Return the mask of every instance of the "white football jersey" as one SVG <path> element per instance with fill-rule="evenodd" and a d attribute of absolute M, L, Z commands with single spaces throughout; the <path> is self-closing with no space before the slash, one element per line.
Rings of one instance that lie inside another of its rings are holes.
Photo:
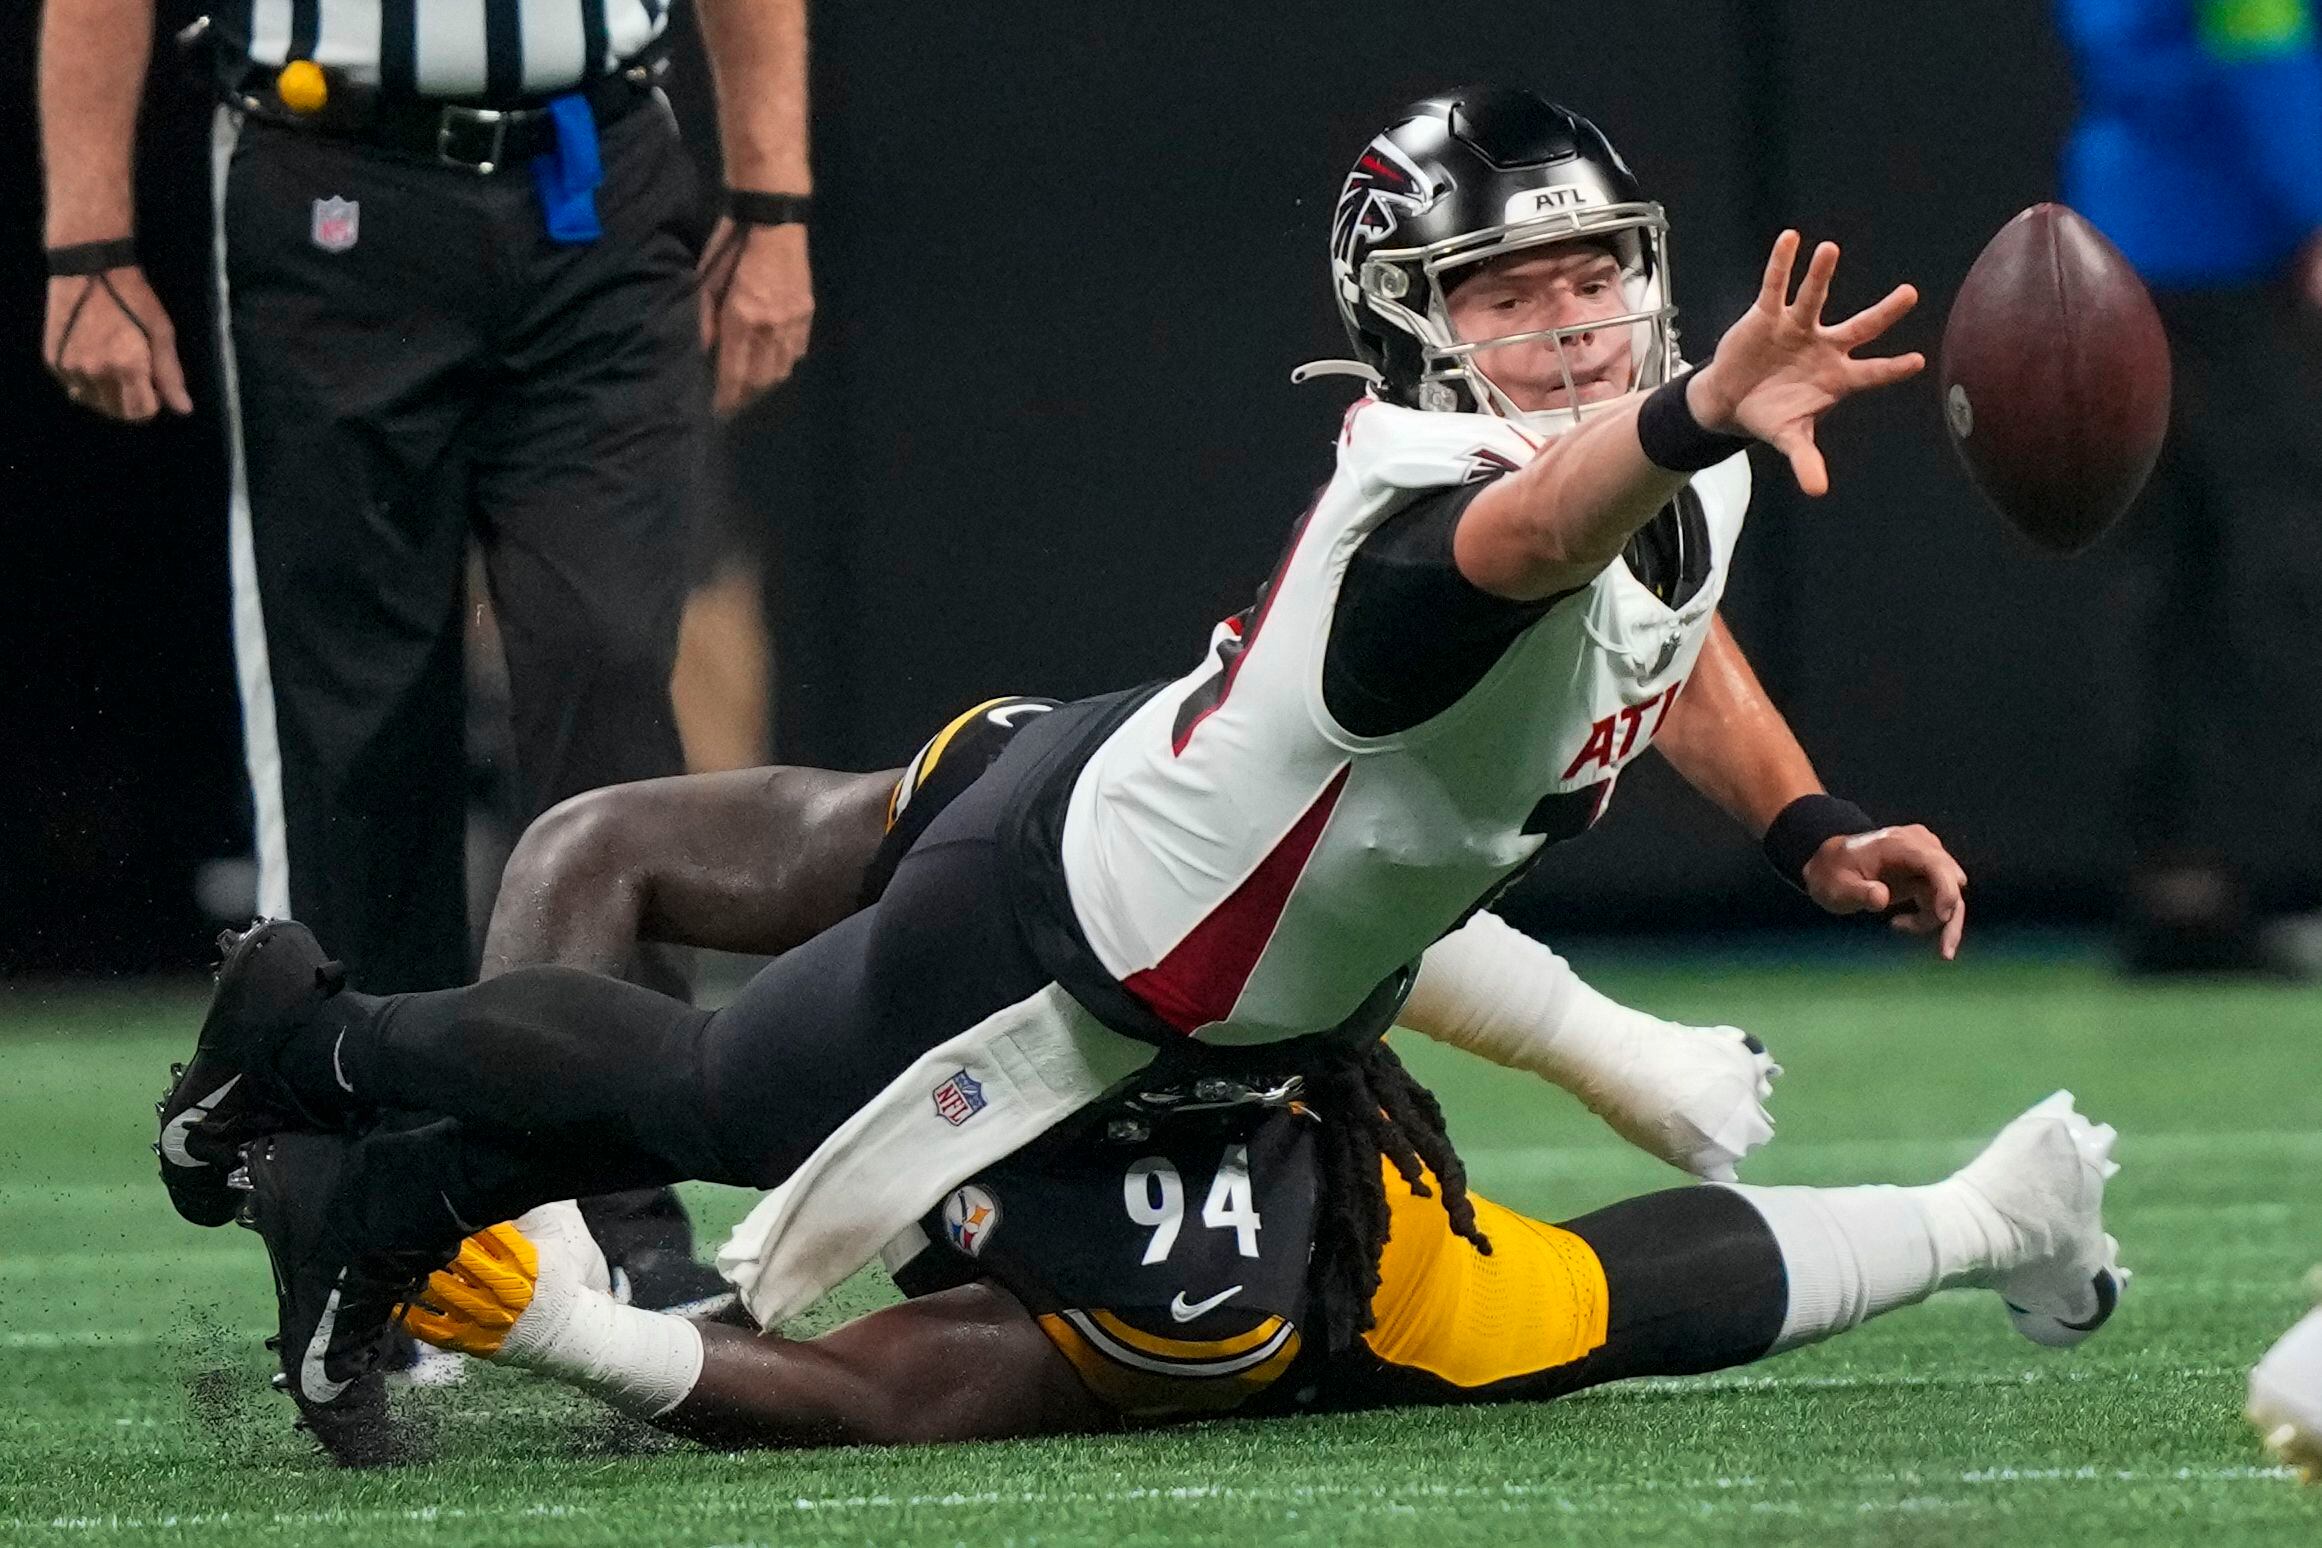
<path fill-rule="evenodd" d="M 1618 561 L 1532 624 L 1460 700 L 1411 729 L 1381 737 L 1354 736 L 1325 707 L 1322 667 L 1342 580 L 1356 548 L 1379 523 L 1416 497 L 1528 463 L 1546 443 L 1505 420 L 1485 415 L 1419 412 L 1365 398 L 1349 412 L 1329 482 L 1254 614 L 1220 627 L 1204 665 L 1151 697 L 1100 746 L 1079 773 L 1066 808 L 1061 855 L 1073 909 L 1098 962 L 1164 1021 L 1209 1043 L 1262 1043 L 1332 1028 L 1531 860 L 1580 803 L 1593 821 L 1621 769 L 1649 746 L 1707 637 L 1748 503 L 1748 460 L 1739 455 L 1693 479 L 1713 548 L 1705 584 L 1671 608 Z"/>

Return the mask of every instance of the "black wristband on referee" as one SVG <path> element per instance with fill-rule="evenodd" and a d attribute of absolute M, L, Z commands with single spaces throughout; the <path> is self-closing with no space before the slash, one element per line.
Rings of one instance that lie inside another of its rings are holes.
<path fill-rule="evenodd" d="M 1747 447 L 1753 438 L 1708 430 L 1696 421 L 1685 394 L 1691 371 L 1649 393 L 1640 408 L 1636 423 L 1640 443 L 1647 460 L 1665 471 L 1683 473 L 1698 472 L 1721 463 Z"/>
<path fill-rule="evenodd" d="M 735 189 L 728 189 L 727 194 L 727 213 L 734 222 L 744 225 L 773 226 L 805 223 L 811 208 L 811 196 Z"/>
<path fill-rule="evenodd" d="M 1873 831 L 1882 826 L 1851 801 L 1821 793 L 1802 796 L 1787 804 L 1771 823 L 1762 841 L 1763 851 L 1777 872 L 1801 891 L 1805 890 L 1804 870 L 1808 862 L 1830 838 Z"/>
<path fill-rule="evenodd" d="M 116 269 L 135 266 L 138 261 L 134 237 L 53 247 L 46 250 L 47 273 L 51 277 L 82 277 L 98 275 Z"/>

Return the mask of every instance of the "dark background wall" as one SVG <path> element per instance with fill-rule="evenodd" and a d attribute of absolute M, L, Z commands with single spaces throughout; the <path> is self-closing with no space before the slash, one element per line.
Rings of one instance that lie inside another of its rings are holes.
<path fill-rule="evenodd" d="M 1344 387 L 1288 385 L 1290 366 L 1339 347 L 1323 279 L 1323 231 L 1341 171 L 1387 110 L 1414 94 L 1475 77 L 1533 82 L 1603 122 L 1671 212 L 1687 339 L 1704 351 L 1748 294 L 1765 246 L 1784 222 L 1846 245 L 1838 303 L 1858 304 L 1905 277 L 1929 296 L 1900 342 L 1932 349 L 1949 296 L 1984 239 L 2020 206 L 2050 194 L 2069 87 L 2042 8 L 2008 0 L 1919 5 L 1624 0 L 1619 6 L 1395 0 L 1107 7 L 1024 0 L 1002 7 L 816 7 L 819 322 L 813 361 L 733 436 L 747 517 L 771 527 L 784 759 L 867 767 L 900 760 L 948 712 L 996 691 L 1078 694 L 1185 669 L 1212 619 L 1241 606 L 1327 465 Z M 243 842 L 213 393 L 193 423 L 135 431 L 70 413 L 38 369 L 38 190 L 31 154 L 29 2 L 0 16 L 0 242 L 11 301 L 0 309 L 0 807 L 0 962 L 112 968 L 191 959 L 200 936 L 187 891 L 191 866 Z M 2094 570 L 2036 558 L 1976 503 L 1944 447 L 1931 391 L 1920 384 L 1845 413 L 1827 433 L 1837 492 L 1810 506 L 1766 464 L 1729 612 L 1835 788 L 1944 831 L 2002 913 L 2091 906 L 2119 844 L 2108 802 L 2111 719 L 2088 671 L 2104 622 Z M 1656 770 L 1631 780 L 1606 827 L 1544 868 L 1528 906 L 1553 927 L 1803 917 L 1737 834 Z M 189 334 L 200 335 L 207 226 L 202 102 L 162 64 L 148 111 L 141 220 L 156 280 Z"/>

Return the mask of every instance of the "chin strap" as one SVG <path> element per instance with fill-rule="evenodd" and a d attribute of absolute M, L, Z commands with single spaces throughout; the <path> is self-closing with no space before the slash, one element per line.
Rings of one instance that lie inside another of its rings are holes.
<path fill-rule="evenodd" d="M 1301 385 L 1320 378 L 1333 376 L 1357 378 L 1373 388 L 1383 385 L 1385 378 L 1373 367 L 1358 361 L 1342 359 L 1323 359 L 1302 364 L 1289 373 L 1292 385 Z"/>

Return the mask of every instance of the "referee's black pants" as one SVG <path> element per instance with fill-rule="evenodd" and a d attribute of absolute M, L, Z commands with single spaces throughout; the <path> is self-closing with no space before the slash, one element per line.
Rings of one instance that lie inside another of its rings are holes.
<path fill-rule="evenodd" d="M 220 111 L 212 147 L 219 321 L 232 456 L 232 569 L 236 652 L 257 818 L 261 912 L 304 920 L 345 959 L 353 982 L 378 992 L 450 987 L 472 973 L 464 878 L 464 573 L 470 534 L 480 542 L 508 666 L 524 817 L 583 789 L 681 771 L 669 687 L 683 596 L 685 534 L 708 403 L 692 278 L 699 237 L 694 175 L 665 108 L 646 100 L 603 129 L 599 240 L 575 247 L 551 242 L 525 165 L 487 176 Z"/>

